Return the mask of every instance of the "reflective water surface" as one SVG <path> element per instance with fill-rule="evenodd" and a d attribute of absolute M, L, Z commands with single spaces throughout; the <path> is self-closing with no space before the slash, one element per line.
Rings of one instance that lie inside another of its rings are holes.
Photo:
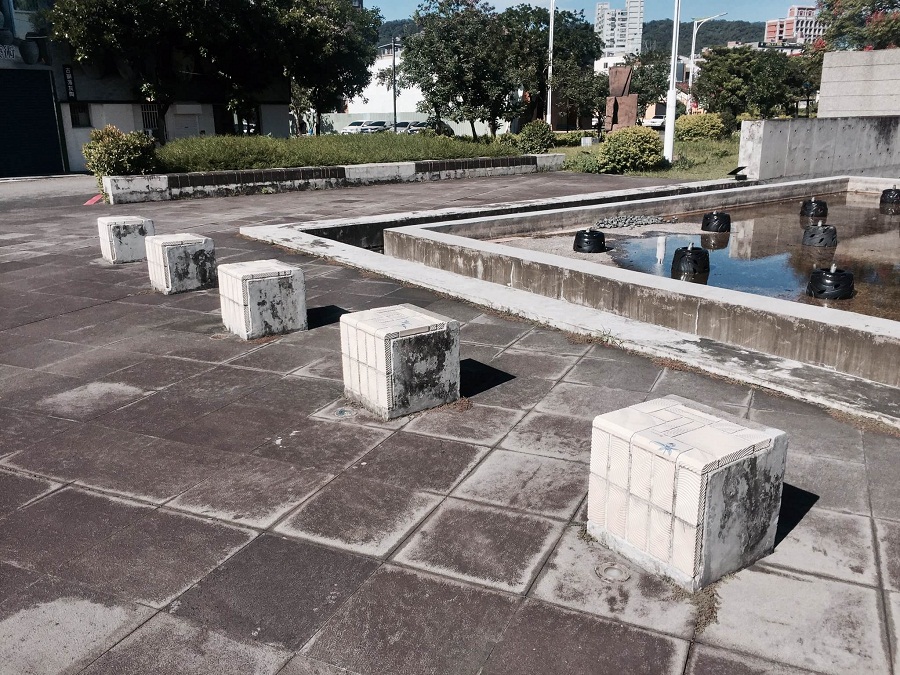
<path fill-rule="evenodd" d="M 679 216 L 679 224 L 696 224 L 697 234 L 651 233 L 640 238 L 628 238 L 617 231 L 607 232 L 610 256 L 619 267 L 662 276 L 670 276 L 673 255 L 676 249 L 691 244 L 709 249 L 711 269 L 707 279 L 684 280 L 772 297 L 831 307 L 900 321 L 900 216 L 879 214 L 878 195 L 824 195 L 830 209 L 825 223 L 837 228 L 838 244 L 836 248 L 818 248 L 801 246 L 804 220 L 799 215 L 801 200 L 772 204 L 726 209 L 732 216 L 731 234 L 716 235 L 699 232 L 703 213 Z M 854 274 L 856 293 L 852 299 L 823 301 L 806 296 L 805 291 L 810 272 L 815 266 L 827 267 L 833 264 Z"/>

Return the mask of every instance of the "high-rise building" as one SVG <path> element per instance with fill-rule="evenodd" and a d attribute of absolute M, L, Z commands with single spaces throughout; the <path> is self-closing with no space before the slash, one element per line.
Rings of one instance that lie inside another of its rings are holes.
<path fill-rule="evenodd" d="M 625 0 L 625 9 L 612 9 L 609 2 L 598 3 L 596 7 L 595 32 L 599 33 L 604 43 L 604 56 L 614 56 L 622 54 L 638 54 L 641 50 L 644 9 L 644 0 Z"/>
<path fill-rule="evenodd" d="M 804 44 L 824 35 L 825 27 L 817 18 L 817 8 L 813 6 L 791 6 L 788 11 L 788 15 L 784 18 L 772 19 L 766 22 L 764 42 L 769 43 L 789 43 Z"/>

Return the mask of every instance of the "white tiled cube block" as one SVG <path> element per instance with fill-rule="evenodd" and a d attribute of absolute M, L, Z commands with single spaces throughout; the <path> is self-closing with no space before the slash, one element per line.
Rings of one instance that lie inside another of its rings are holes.
<path fill-rule="evenodd" d="M 146 254 L 145 237 L 155 235 L 154 224 L 152 220 L 134 216 L 109 216 L 97 218 L 101 247 L 102 257 L 112 263 L 124 263 L 145 260 Z"/>
<path fill-rule="evenodd" d="M 598 416 L 593 423 L 588 504 L 588 529 L 594 537 L 648 570 L 668 577 L 693 592 L 767 555 L 773 550 L 780 505 L 788 441 L 785 432 L 731 416 L 674 395 Z"/>
<path fill-rule="evenodd" d="M 172 234 L 145 237 L 146 251 L 150 280 L 153 288 L 165 294 L 172 294 L 197 289 L 214 287 L 217 283 L 217 272 L 213 239 L 191 234 Z"/>
<path fill-rule="evenodd" d="M 219 290 L 223 323 L 227 329 L 245 339 L 250 339 L 307 328 L 307 318 L 304 276 L 300 268 L 275 260 L 264 260 L 224 264 L 218 267 Z"/>
<path fill-rule="evenodd" d="M 459 322 L 408 304 L 404 304 L 343 315 L 340 320 L 345 395 L 385 420 L 438 406 L 458 399 L 460 378 L 459 355 Z"/>

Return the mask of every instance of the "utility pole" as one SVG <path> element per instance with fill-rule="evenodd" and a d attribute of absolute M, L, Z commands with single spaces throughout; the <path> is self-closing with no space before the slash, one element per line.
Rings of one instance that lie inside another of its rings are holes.
<path fill-rule="evenodd" d="M 393 131 L 397 133 L 397 93 L 396 70 L 396 55 L 397 41 L 396 36 L 394 36 L 391 43 L 392 51 L 392 78 L 393 100 Z"/>
<path fill-rule="evenodd" d="M 553 62 L 554 34 L 555 12 L 555 0 L 550 0 L 549 44 L 548 61 L 548 75 L 546 123 L 552 127 L 552 84 Z"/>
<path fill-rule="evenodd" d="M 664 135 L 664 156 L 667 161 L 672 162 L 674 154 L 674 131 L 676 112 L 677 89 L 676 87 L 678 56 L 678 47 L 680 23 L 681 0 L 675 0 L 672 46 L 670 67 L 669 88 L 667 96 L 667 100 Z"/>
<path fill-rule="evenodd" d="M 726 15 L 727 11 L 716 15 L 700 19 L 693 19 L 693 32 L 690 59 L 689 88 L 689 99 L 688 114 L 693 113 L 693 106 L 694 100 L 693 85 L 695 73 L 695 64 L 696 42 L 697 34 L 700 27 L 706 22 Z"/>

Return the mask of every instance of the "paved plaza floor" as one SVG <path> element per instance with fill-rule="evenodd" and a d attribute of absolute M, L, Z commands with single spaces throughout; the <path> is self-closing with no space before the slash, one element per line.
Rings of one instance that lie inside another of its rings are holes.
<path fill-rule="evenodd" d="M 900 660 L 900 438 L 805 404 L 563 335 L 410 287 L 241 238 L 238 226 L 506 201 L 653 184 L 652 180 L 558 174 L 111 207 L 80 205 L 94 193 L 83 179 L 59 179 L 45 203 L 34 183 L 0 186 L 0 673 L 361 675 L 416 674 L 528 675 L 894 673 Z M 791 441 L 778 539 L 774 555 L 692 597 L 593 542 L 584 532 L 591 420 L 596 415 L 672 392 L 787 431 Z M 307 278 L 310 331 L 247 342 L 224 332 L 216 290 L 165 296 L 150 291 L 145 263 L 111 266 L 100 261 L 95 218 L 114 213 L 154 218 L 158 233 L 193 232 L 214 238 L 219 263 L 274 258 L 301 265 Z M 414 304 L 460 320 L 463 402 L 383 424 L 343 399 L 338 320 L 342 313 L 401 303 Z M 628 570 L 623 581 L 602 580 L 594 571 L 612 561 Z"/>

